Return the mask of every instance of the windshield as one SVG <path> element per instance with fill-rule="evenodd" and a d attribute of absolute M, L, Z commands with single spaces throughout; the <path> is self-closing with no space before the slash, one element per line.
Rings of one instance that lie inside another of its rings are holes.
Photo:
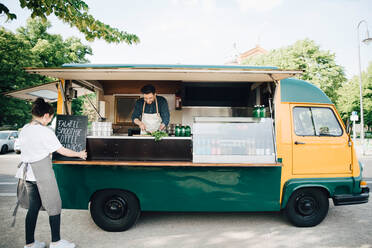
<path fill-rule="evenodd" d="M 9 133 L 0 133 L 0 139 L 7 139 L 9 135 Z"/>

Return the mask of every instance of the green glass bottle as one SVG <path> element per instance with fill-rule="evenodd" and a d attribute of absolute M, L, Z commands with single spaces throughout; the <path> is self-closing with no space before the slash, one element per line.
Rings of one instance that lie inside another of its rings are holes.
<path fill-rule="evenodd" d="M 186 136 L 185 133 L 186 135 L 186 130 L 185 126 L 181 126 L 181 132 L 180 136 Z"/>
<path fill-rule="evenodd" d="M 181 136 L 181 129 L 180 125 L 177 125 L 175 128 L 175 136 L 177 137 Z"/>
<path fill-rule="evenodd" d="M 260 116 L 261 118 L 265 118 L 266 116 L 266 112 L 265 107 L 266 106 L 262 105 L 260 107 Z"/>
<path fill-rule="evenodd" d="M 190 126 L 186 126 L 185 129 L 185 136 L 190 137 L 191 135 L 191 127 Z"/>
<path fill-rule="evenodd" d="M 259 114 L 260 110 L 260 109 L 258 105 L 255 105 L 253 111 L 253 117 L 257 117 L 256 118 L 260 117 L 260 112 Z"/>

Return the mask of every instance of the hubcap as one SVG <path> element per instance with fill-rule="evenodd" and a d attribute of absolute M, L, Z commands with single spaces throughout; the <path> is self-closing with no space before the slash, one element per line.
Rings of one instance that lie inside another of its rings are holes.
<path fill-rule="evenodd" d="M 297 209 L 300 214 L 304 216 L 308 216 L 313 214 L 315 212 L 316 208 L 316 202 L 314 198 L 310 196 L 303 196 L 297 200 Z"/>
<path fill-rule="evenodd" d="M 127 204 L 125 200 L 122 197 L 118 196 L 114 195 L 116 196 L 112 196 L 108 201 L 107 200 L 104 206 L 104 213 L 108 218 L 113 219 L 119 219 L 126 215 L 127 209 Z"/>

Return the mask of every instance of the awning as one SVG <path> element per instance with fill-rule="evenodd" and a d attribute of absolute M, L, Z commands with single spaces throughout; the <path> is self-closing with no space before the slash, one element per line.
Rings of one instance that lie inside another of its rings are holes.
<path fill-rule="evenodd" d="M 179 65 L 75 65 L 67 65 L 60 68 L 26 68 L 26 72 L 57 78 L 68 80 L 147 80 L 195 82 L 269 82 L 275 80 L 279 80 L 295 76 L 303 71 L 295 70 L 280 70 L 273 67 L 259 67 L 237 66 L 201 66 Z"/>
<path fill-rule="evenodd" d="M 4 95 L 17 98 L 19 99 L 33 101 L 37 99 L 35 98 L 41 97 L 45 99 L 45 101 L 52 102 L 53 102 L 57 101 L 58 97 L 58 81 L 54 81 L 56 82 L 53 82 L 37 86 L 30 87 L 6 93 Z M 80 96 L 94 92 L 86 87 L 83 86 L 79 84 L 73 83 L 72 84 L 72 88 L 77 91 L 77 96 Z"/>

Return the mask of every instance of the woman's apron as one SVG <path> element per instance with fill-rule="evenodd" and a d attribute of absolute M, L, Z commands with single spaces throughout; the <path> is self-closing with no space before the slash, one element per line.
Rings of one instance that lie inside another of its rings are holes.
<path fill-rule="evenodd" d="M 148 132 L 152 133 L 158 130 L 162 122 L 161 116 L 160 116 L 158 108 L 157 97 L 155 96 L 156 109 L 156 113 L 152 114 L 144 113 L 145 109 L 146 102 L 144 100 L 142 116 L 141 120 L 144 124 L 146 128 L 146 130 L 141 130 L 141 134 L 145 134 Z"/>

